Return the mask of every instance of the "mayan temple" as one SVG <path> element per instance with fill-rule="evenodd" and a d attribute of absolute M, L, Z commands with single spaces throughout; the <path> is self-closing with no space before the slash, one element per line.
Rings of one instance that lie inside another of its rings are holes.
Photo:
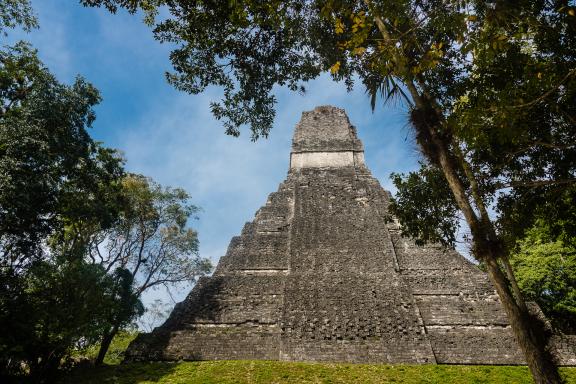
<path fill-rule="evenodd" d="M 483 364 L 520 364 L 524 362 L 496 293 L 486 275 L 454 250 L 434 245 L 418 246 L 409 239 L 401 237 L 398 224 L 387 219 L 390 193 L 384 190 L 365 165 L 363 146 L 344 111 L 333 107 L 320 107 L 304 113 L 295 130 L 287 178 L 257 212 L 253 221 L 245 225 L 240 235 L 232 238 L 226 255 L 222 257 L 213 276 L 201 278 L 185 300 L 177 305 L 168 320 L 150 334 L 139 335 L 126 353 L 129 360 L 180 360 L 253 359 L 403 363 Z M 564 364 L 576 364 L 576 338 L 567 336 L 554 340 Z"/>

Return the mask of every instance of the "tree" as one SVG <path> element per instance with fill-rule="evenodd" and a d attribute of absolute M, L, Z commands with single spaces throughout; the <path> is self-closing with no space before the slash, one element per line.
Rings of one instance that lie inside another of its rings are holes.
<path fill-rule="evenodd" d="M 408 104 L 415 138 L 426 161 L 423 182 L 431 177 L 451 194 L 452 200 L 443 198 L 444 210 L 460 212 L 470 232 L 473 255 L 485 264 L 536 382 L 553 383 L 562 381 L 546 352 L 543 334 L 526 308 L 508 260 L 511 240 L 519 235 L 512 223 L 520 223 L 519 232 L 542 210 L 548 197 L 558 200 L 567 187 L 574 184 L 574 123 L 576 11 L 568 1 L 496 1 L 492 2 L 423 0 L 403 1 L 302 0 L 265 2 L 247 0 L 230 2 L 180 1 L 158 1 L 155 5 L 166 5 L 170 15 L 155 25 L 155 35 L 160 41 L 178 45 L 170 55 L 175 71 L 168 75 L 168 81 L 185 92 L 199 93 L 212 84 L 224 87 L 224 100 L 212 104 L 213 115 L 223 120 L 228 134 L 238 135 L 240 125 L 250 125 L 254 139 L 267 135 L 273 121 L 275 99 L 271 91 L 276 84 L 303 91 L 302 83 L 327 71 L 350 87 L 359 80 L 372 97 L 373 108 L 380 94 L 387 100 L 397 95 Z M 442 210 L 431 210 L 423 223 L 420 216 L 402 223 L 407 228 L 417 229 L 416 236 L 424 234 L 421 240 L 439 239 L 452 240 L 442 236 L 457 224 L 441 225 L 441 233 L 434 230 L 433 224 Z M 131 11 L 150 3 L 142 1 L 83 0 L 86 5 L 127 6 Z M 408 219 L 401 211 L 405 206 L 399 202 L 395 213 Z M 406 187 L 420 183 L 414 178 Z"/>
<path fill-rule="evenodd" d="M 0 53 L 0 91 L 3 106 L 0 122 L 0 325 L 3 330 L 0 340 L 0 373 L 17 374 L 25 362 L 33 378 L 39 381 L 48 380 L 58 367 L 63 356 L 79 343 L 92 343 L 104 330 L 109 309 L 122 304 L 118 300 L 118 283 L 125 280 L 107 275 L 104 268 L 84 262 L 80 243 L 69 249 L 60 242 L 67 227 L 89 222 L 105 227 L 115 219 L 119 179 L 123 172 L 121 161 L 113 152 L 92 141 L 84 127 L 93 120 L 92 106 L 100 99 L 96 90 L 79 78 L 72 87 L 61 84 L 42 66 L 28 45 L 21 43 Z"/>
<path fill-rule="evenodd" d="M 553 325 L 568 333 L 576 333 L 576 243 L 574 237 L 566 235 L 554 237 L 549 227 L 541 219 L 535 226 L 528 231 L 526 237 L 519 242 L 516 252 L 511 256 L 511 263 L 518 278 L 518 285 L 526 297 L 537 302 Z"/>
<path fill-rule="evenodd" d="M 199 258 L 197 232 L 187 226 L 189 219 L 198 209 L 189 203 L 189 195 L 182 189 L 164 188 L 150 179 L 140 175 L 127 175 L 122 182 L 122 193 L 125 201 L 119 219 L 110 229 L 96 231 L 91 238 L 88 256 L 90 262 L 101 266 L 108 272 L 118 268 L 128 275 L 130 282 L 134 284 L 134 298 L 138 299 L 147 290 L 162 286 L 167 288 L 183 283 L 189 283 L 199 276 L 209 272 L 211 268 L 209 259 Z M 100 350 L 95 363 L 101 364 L 111 341 L 124 324 L 132 318 L 131 313 L 125 315 L 117 311 L 111 311 L 110 327 L 104 332 Z"/>
<path fill-rule="evenodd" d="M 4 366 L 2 370 L 3 374 L 18 374 L 22 363 L 26 363 L 31 377 L 38 382 L 47 381 L 54 377 L 63 357 L 69 354 L 75 347 L 95 343 L 107 325 L 107 313 L 110 307 L 117 306 L 116 283 L 100 266 L 88 264 L 80 260 L 71 261 L 55 258 L 51 260 L 36 261 L 24 273 L 17 275 L 2 275 L 2 291 L 0 295 L 0 324 L 3 330 L 0 353 Z"/>
<path fill-rule="evenodd" d="M 95 362 L 98 366 L 102 363 L 112 341 L 119 331 L 129 325 L 144 313 L 144 307 L 140 299 L 140 295 L 135 292 L 134 285 L 134 279 L 130 271 L 124 268 L 117 268 L 111 276 L 108 272 L 107 276 L 113 281 L 113 288 L 111 292 L 111 305 L 107 306 L 104 316 L 105 320 L 105 326 L 100 329 L 99 339 L 100 343 L 100 348 L 97 356 Z M 98 265 L 94 265 L 104 269 L 103 265 Z"/>
<path fill-rule="evenodd" d="M 186 221 L 196 208 L 186 203 L 189 196 L 182 190 L 163 190 L 156 184 L 140 176 L 124 176 L 123 161 L 115 151 L 93 141 L 87 130 L 96 118 L 92 108 L 100 102 L 100 95 L 94 87 L 79 77 L 72 86 L 61 84 L 37 58 L 37 53 L 25 42 L 0 49 L 0 321 L 3 331 L 0 341 L 0 374 L 21 374 L 22 363 L 26 364 L 33 378 L 38 381 L 49 380 L 72 349 L 92 344 L 101 339 L 100 362 L 116 332 L 144 312 L 140 297 L 144 290 L 162 284 L 173 284 L 190 280 L 209 269 L 209 263 L 197 256 L 197 233 L 186 228 Z M 20 25 L 26 30 L 38 26 L 28 1 L 22 0 L 0 1 L 0 33 Z M 118 250 L 114 245 L 122 236 L 130 238 Z M 110 252 L 114 258 L 103 259 L 99 247 Z"/>
<path fill-rule="evenodd" d="M 38 381 L 48 380 L 59 366 L 62 358 L 79 344 L 94 343 L 106 327 L 110 308 L 121 307 L 134 314 L 140 302 L 136 299 L 120 300 L 132 296 L 131 279 L 124 278 L 121 269 L 109 274 L 100 266 L 87 263 L 84 259 L 87 244 L 77 240 L 65 243 L 68 229 L 90 225 L 106 228 L 117 218 L 120 199 L 120 181 L 124 173 L 122 161 L 115 151 L 104 147 L 92 140 L 87 131 L 95 117 L 93 108 L 100 100 L 99 91 L 80 77 L 71 86 L 60 83 L 39 60 L 36 53 L 28 44 L 22 42 L 0 49 L 0 328 L 0 375 L 22 373 L 22 363 L 26 365 L 32 377 Z M 26 1 L 2 1 L 0 5 L 0 28 L 13 27 L 20 23 L 30 26 L 36 25 Z"/>
<path fill-rule="evenodd" d="M 68 225 L 89 220 L 100 222 L 104 226 L 109 226 L 116 216 L 115 207 L 118 203 L 119 181 L 123 173 L 122 161 L 115 151 L 102 146 L 91 139 L 86 129 L 91 125 L 95 117 L 92 107 L 101 100 L 97 90 L 79 77 L 72 87 L 59 83 L 39 61 L 34 50 L 24 43 L 19 43 L 0 52 L 0 96 L 1 100 L 0 127 L 0 266 L 17 270 L 43 255 L 42 247 L 49 236 L 62 231 Z"/>

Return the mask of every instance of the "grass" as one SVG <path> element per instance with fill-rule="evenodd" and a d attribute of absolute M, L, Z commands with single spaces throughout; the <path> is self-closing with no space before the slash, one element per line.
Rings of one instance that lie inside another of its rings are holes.
<path fill-rule="evenodd" d="M 114 365 L 75 371 L 62 380 L 62 383 L 86 384 L 97 383 L 132 384 L 136 383 L 205 384 L 239 384 L 244 383 L 257 384 L 286 383 L 340 383 L 344 384 L 355 383 L 363 384 L 376 383 L 482 383 L 533 383 L 527 367 L 509 366 L 459 366 L 437 365 L 395 365 L 312 363 L 265 361 L 210 361 L 208 362 L 180 362 L 176 363 L 156 362 Z M 576 383 L 576 368 L 563 368 L 561 370 L 568 383 Z"/>
<path fill-rule="evenodd" d="M 126 348 L 136 335 L 133 331 L 119 334 L 113 341 L 105 358 L 105 366 L 97 368 L 78 368 L 62 378 L 61 384 L 134 384 L 138 383 L 159 384 L 274 384 L 304 384 L 308 383 L 321 384 L 422 383 L 460 383 L 464 384 L 473 383 L 523 384 L 533 383 L 527 367 L 511 366 L 464 366 L 442 365 L 395 365 L 373 364 L 317 363 L 267 361 L 215 361 L 193 362 L 156 362 L 120 364 Z M 567 383 L 576 383 L 576 368 L 561 368 Z M 83 352 L 82 356 L 93 359 L 99 350 L 95 346 Z"/>
<path fill-rule="evenodd" d="M 120 331 L 114 338 L 104 358 L 104 363 L 110 365 L 120 364 L 124 358 L 124 353 L 131 341 L 137 336 L 138 332 Z M 93 360 L 97 357 L 100 345 L 96 344 L 89 347 L 88 349 L 74 353 L 73 354 L 74 357 L 84 357 Z"/>

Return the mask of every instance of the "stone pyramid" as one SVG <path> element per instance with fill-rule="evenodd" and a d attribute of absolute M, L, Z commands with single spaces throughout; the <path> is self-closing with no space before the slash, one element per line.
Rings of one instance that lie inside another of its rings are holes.
<path fill-rule="evenodd" d="M 411 240 L 401 237 L 398 225 L 386 219 L 390 196 L 365 166 L 363 146 L 344 111 L 333 107 L 319 107 L 304 114 L 294 133 L 289 172 L 286 179 L 257 212 L 253 221 L 245 225 L 240 235 L 232 238 L 226 255 L 222 257 L 213 276 L 202 278 L 183 302 L 177 305 L 167 321 L 151 333 L 140 335 L 127 350 L 127 360 L 180 360 L 251 359 L 404 363 L 493 364 L 522 364 L 523 360 L 499 300 L 485 274 L 455 251 L 434 245 L 418 246 Z"/>

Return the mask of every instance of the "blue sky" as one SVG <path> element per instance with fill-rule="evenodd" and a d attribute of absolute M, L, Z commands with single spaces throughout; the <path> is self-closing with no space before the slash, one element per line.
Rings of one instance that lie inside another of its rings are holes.
<path fill-rule="evenodd" d="M 192 96 L 175 90 L 164 80 L 164 72 L 171 69 L 168 57 L 170 48 L 155 41 L 149 28 L 142 23 L 141 17 L 121 11 L 114 16 L 102 9 L 84 8 L 75 0 L 33 0 L 32 4 L 39 18 L 41 28 L 29 34 L 11 33 L 10 40 L 22 38 L 29 41 L 38 49 L 40 57 L 60 81 L 71 83 L 77 75 L 82 75 L 102 92 L 103 102 L 96 109 L 97 119 L 91 132 L 93 137 L 108 146 L 122 150 L 127 160 L 127 170 L 149 176 L 164 185 L 183 187 L 191 194 L 194 203 L 202 208 L 199 221 L 192 223 L 199 233 L 201 255 L 210 258 L 215 263 L 225 252 L 231 237 L 239 233 L 244 223 L 251 220 L 257 209 L 265 203 L 268 194 L 275 191 L 287 173 L 292 132 L 303 111 L 310 110 L 319 105 L 334 105 L 345 109 L 364 144 L 367 165 L 385 188 L 393 191 L 389 178 L 390 172 L 405 172 L 417 168 L 418 154 L 407 125 L 407 113 L 401 106 L 379 104 L 373 114 L 370 108 L 369 99 L 360 86 L 348 94 L 343 84 L 335 83 L 326 75 L 308 84 L 308 93 L 303 96 L 284 89 L 275 90 L 278 100 L 276 121 L 268 139 L 251 142 L 248 129 L 244 129 L 240 138 L 226 136 L 220 122 L 214 119 L 209 110 L 209 102 L 220 98 L 220 89 L 210 88 L 204 94 Z M 180 301 L 189 289 L 185 287 L 174 295 Z M 165 293 L 157 292 L 148 296 L 146 300 L 156 297 L 166 298 Z"/>

